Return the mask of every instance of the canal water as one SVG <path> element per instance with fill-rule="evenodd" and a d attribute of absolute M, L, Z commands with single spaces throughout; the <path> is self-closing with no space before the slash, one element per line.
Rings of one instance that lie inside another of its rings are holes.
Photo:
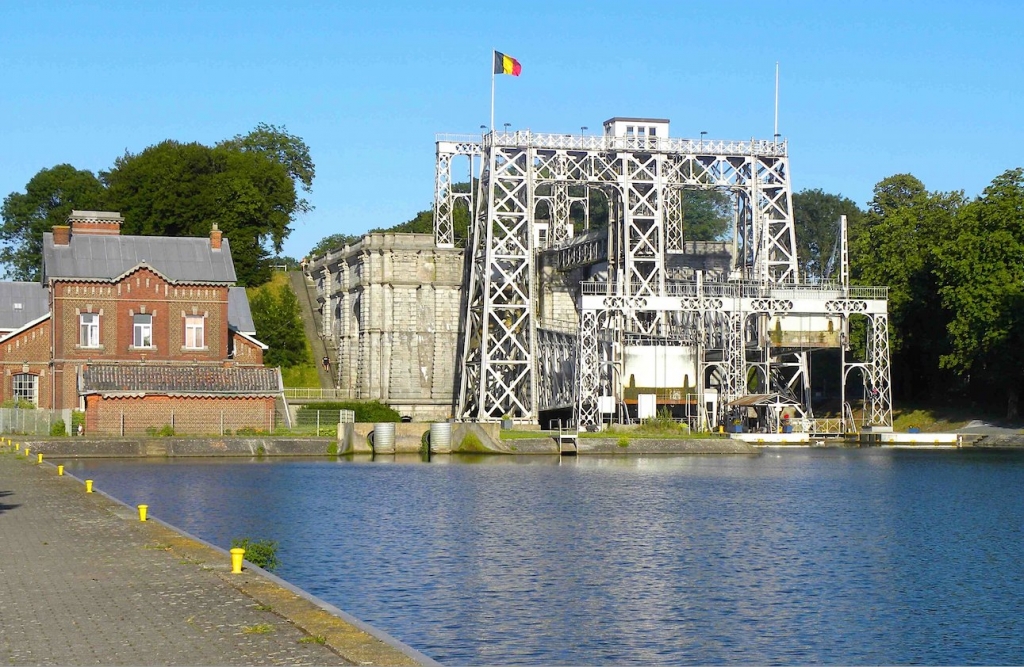
<path fill-rule="evenodd" d="M 278 540 L 281 576 L 446 664 L 681 664 L 685 663 L 1016 664 L 1024 663 L 1024 452 L 915 451 L 870 449 L 770 449 L 757 456 L 543 457 L 436 458 L 432 461 L 268 460 L 66 461 L 68 469 L 129 504 L 147 503 L 154 515 L 225 548 L 235 536 Z"/>

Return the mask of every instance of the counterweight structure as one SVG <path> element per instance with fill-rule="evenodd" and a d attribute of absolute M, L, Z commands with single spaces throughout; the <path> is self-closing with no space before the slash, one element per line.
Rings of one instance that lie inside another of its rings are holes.
<path fill-rule="evenodd" d="M 615 118 L 605 122 L 603 135 L 540 134 L 529 131 L 491 132 L 481 137 L 438 136 L 435 201 L 435 243 L 440 247 L 455 246 L 454 212 L 459 204 L 468 207 L 472 221 L 467 246 L 454 412 L 458 420 L 536 422 L 543 412 L 571 409 L 578 429 L 593 429 L 612 418 L 643 416 L 645 403 L 684 405 L 700 428 L 732 423 L 760 405 L 762 426 L 774 428 L 790 418 L 810 431 L 855 431 L 845 393 L 849 377 L 859 375 L 863 382 L 864 424 L 882 430 L 892 426 L 886 288 L 849 286 L 847 271 L 838 284 L 802 284 L 798 269 L 787 144 L 783 141 L 728 141 L 671 138 L 665 119 Z M 733 227 L 729 242 L 704 245 L 687 240 L 682 198 L 687 189 L 717 189 L 729 194 L 734 205 Z M 834 427 L 815 420 L 810 404 L 810 352 L 828 347 L 841 349 L 843 419 Z M 575 308 L 554 316 L 538 303 L 553 275 L 561 279 Z M 701 270 L 689 259 L 712 248 L 730 246 L 728 270 Z M 475 193 L 456 193 L 452 186 L 452 164 L 464 158 L 478 186 Z M 609 206 L 606 228 L 590 229 L 589 204 L 592 191 L 602 192 Z M 850 355 L 850 321 L 860 316 L 867 322 L 866 350 L 859 360 Z M 584 223 L 574 226 L 569 211 L 582 208 Z"/>

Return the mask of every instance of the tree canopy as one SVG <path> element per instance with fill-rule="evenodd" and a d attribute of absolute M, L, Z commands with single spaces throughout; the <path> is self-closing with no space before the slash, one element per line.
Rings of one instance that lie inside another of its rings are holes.
<path fill-rule="evenodd" d="M 54 225 L 63 225 L 73 209 L 94 210 L 102 207 L 105 196 L 103 184 L 91 171 L 77 169 L 67 163 L 39 171 L 27 184 L 24 193 L 11 193 L 3 200 L 0 239 L 4 244 L 0 252 L 0 259 L 7 267 L 6 276 L 19 280 L 34 280 L 40 277 L 43 233 L 51 230 Z"/>
<path fill-rule="evenodd" d="M 300 306 L 296 296 L 286 281 L 278 285 L 272 283 L 248 291 L 250 306 L 256 330 L 256 337 L 270 348 L 265 353 L 264 361 L 268 366 L 291 367 L 311 361 L 303 328 Z"/>
<path fill-rule="evenodd" d="M 730 231 L 733 217 L 733 200 L 728 194 L 720 190 L 703 189 L 701 190 L 684 190 L 682 194 L 683 233 L 685 240 L 700 241 L 709 241 L 720 240 Z"/>
<path fill-rule="evenodd" d="M 950 345 L 941 358 L 941 365 L 992 394 L 1005 397 L 1008 418 L 1018 418 L 1021 384 L 1024 380 L 1024 170 L 1017 168 L 1005 172 L 992 181 L 979 198 L 963 207 L 955 218 L 951 230 L 939 240 L 937 268 L 938 288 L 941 305 L 949 315 L 947 325 Z"/>
<path fill-rule="evenodd" d="M 259 285 L 268 280 L 270 251 L 280 253 L 296 215 L 311 208 L 296 192 L 297 186 L 309 192 L 315 172 L 308 148 L 301 139 L 271 125 L 261 124 L 252 132 L 211 146 L 167 140 L 134 154 L 127 152 L 115 160 L 112 168 L 97 176 L 65 164 L 41 171 L 27 184 L 25 193 L 11 193 L 4 201 L 0 240 L 6 244 L 0 257 L 6 264 L 8 275 L 23 280 L 39 278 L 42 234 L 56 224 L 62 224 L 72 209 L 119 211 L 125 218 L 123 233 L 143 235 L 204 236 L 215 222 L 229 241 L 240 285 Z"/>
<path fill-rule="evenodd" d="M 837 242 L 839 237 L 839 220 L 841 215 L 847 215 L 848 230 L 858 229 L 864 213 L 852 200 L 840 195 L 826 193 L 820 189 L 807 189 L 793 194 L 793 211 L 797 245 L 797 254 L 801 275 L 807 282 L 818 282 L 838 276 Z"/>

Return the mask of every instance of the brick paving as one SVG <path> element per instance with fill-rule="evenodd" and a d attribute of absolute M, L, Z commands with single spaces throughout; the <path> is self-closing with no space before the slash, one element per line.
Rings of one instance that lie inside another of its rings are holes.
<path fill-rule="evenodd" d="M 407 654 L 386 645 L 255 572 L 232 575 L 227 557 L 154 521 L 139 522 L 137 512 L 98 493 L 86 494 L 83 483 L 69 476 L 58 476 L 54 467 L 8 452 L 0 453 L 0 665 L 150 665 L 417 664 Z"/>

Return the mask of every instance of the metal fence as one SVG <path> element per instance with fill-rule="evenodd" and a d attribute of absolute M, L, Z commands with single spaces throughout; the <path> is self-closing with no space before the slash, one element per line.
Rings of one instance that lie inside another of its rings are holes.
<path fill-rule="evenodd" d="M 71 435 L 73 410 L 69 409 L 58 410 L 13 408 L 0 408 L 0 433 L 27 435 L 51 435 L 55 424 L 62 422 L 64 427 L 63 435 Z"/>
<path fill-rule="evenodd" d="M 289 400 L 316 400 L 339 399 L 349 400 L 351 391 L 347 390 L 324 388 L 300 388 L 287 387 L 283 389 L 285 398 Z"/>
<path fill-rule="evenodd" d="M 299 409 L 291 430 L 296 433 L 314 433 L 319 436 L 334 436 L 337 432 L 338 423 L 355 423 L 355 413 L 351 410 L 317 410 Z"/>

